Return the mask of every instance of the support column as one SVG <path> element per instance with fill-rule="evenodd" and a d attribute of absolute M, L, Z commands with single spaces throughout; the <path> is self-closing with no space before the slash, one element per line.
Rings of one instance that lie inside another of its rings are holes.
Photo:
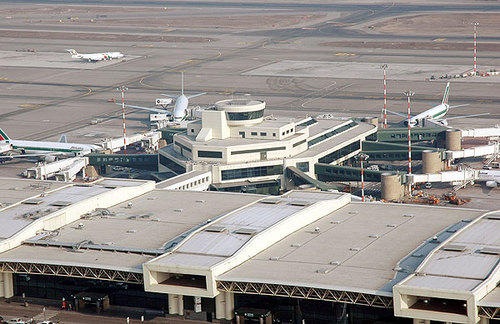
<path fill-rule="evenodd" d="M 13 274 L 13 273 L 4 272 L 1 277 L 0 279 L 2 280 L 3 288 L 0 292 L 0 297 L 9 298 L 13 297 L 14 293 Z"/>
<path fill-rule="evenodd" d="M 234 313 L 234 294 L 230 292 L 225 292 L 225 319 L 228 320 L 232 320 Z"/>
<path fill-rule="evenodd" d="M 173 294 L 169 294 L 168 297 L 168 306 L 169 314 L 178 314 L 178 299 L 177 301 L 178 296 Z"/>
<path fill-rule="evenodd" d="M 491 321 L 487 318 L 480 318 L 479 324 L 489 324 L 490 322 Z"/>
<path fill-rule="evenodd" d="M 413 324 L 430 324 L 431 321 L 429 320 L 417 319 L 413 319 Z"/>
<path fill-rule="evenodd" d="M 216 319 L 225 319 L 226 315 L 225 314 L 225 293 L 223 292 L 219 292 L 219 293 L 215 298 L 215 315 Z"/>
<path fill-rule="evenodd" d="M 183 295 L 179 295 L 177 296 L 178 298 L 178 314 L 180 315 L 184 315 L 184 308 Z"/>

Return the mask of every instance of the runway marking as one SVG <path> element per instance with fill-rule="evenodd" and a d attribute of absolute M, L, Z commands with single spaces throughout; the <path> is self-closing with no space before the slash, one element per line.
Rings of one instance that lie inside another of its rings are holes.
<path fill-rule="evenodd" d="M 43 106 L 39 104 L 22 104 L 20 105 L 19 106 L 19 107 L 26 108 L 37 108 Z"/>
<path fill-rule="evenodd" d="M 353 53 L 343 53 L 339 52 L 341 53 L 336 53 L 335 56 L 353 56 L 357 54 Z"/>
<path fill-rule="evenodd" d="M 441 42 L 446 40 L 446 38 L 437 38 L 432 40 L 435 42 Z"/>
<path fill-rule="evenodd" d="M 176 30 L 176 28 L 171 28 L 163 30 L 165 32 L 171 32 Z"/>

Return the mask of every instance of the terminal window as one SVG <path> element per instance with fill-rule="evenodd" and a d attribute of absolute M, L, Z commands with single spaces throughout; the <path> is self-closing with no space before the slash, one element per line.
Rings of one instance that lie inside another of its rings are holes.
<path fill-rule="evenodd" d="M 257 132 L 251 132 L 252 137 L 253 136 L 257 136 Z"/>
<path fill-rule="evenodd" d="M 245 168 L 229 170 L 225 170 L 221 172 L 222 176 L 222 180 L 242 179 L 247 178 L 266 176 L 275 175 L 279 175 L 283 174 L 283 165 L 276 165 L 274 166 L 265 166 L 259 167 Z"/>
<path fill-rule="evenodd" d="M 266 132 L 262 132 L 261 131 L 260 136 L 267 136 L 267 133 Z"/>
<path fill-rule="evenodd" d="M 222 152 L 214 151 L 198 151 L 198 157 L 207 158 L 222 158 Z"/>

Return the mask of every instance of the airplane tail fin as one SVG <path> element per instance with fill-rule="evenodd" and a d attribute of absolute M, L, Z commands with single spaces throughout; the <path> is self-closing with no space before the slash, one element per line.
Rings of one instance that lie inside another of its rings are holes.
<path fill-rule="evenodd" d="M 60 143 L 67 143 L 67 139 L 66 135 L 63 134 L 63 136 L 62 134 L 58 141 Z"/>
<path fill-rule="evenodd" d="M 184 72 L 181 72 L 181 95 L 184 95 Z"/>
<path fill-rule="evenodd" d="M 443 104 L 448 104 L 449 90 L 450 86 L 450 82 L 448 82 L 446 86 L 446 88 L 443 96 L 442 103 Z"/>
<path fill-rule="evenodd" d="M 8 141 L 10 139 L 6 133 L 0 128 L 0 141 Z"/>
<path fill-rule="evenodd" d="M 78 52 L 74 49 L 66 49 L 66 51 L 67 51 L 72 55 L 78 55 Z"/>

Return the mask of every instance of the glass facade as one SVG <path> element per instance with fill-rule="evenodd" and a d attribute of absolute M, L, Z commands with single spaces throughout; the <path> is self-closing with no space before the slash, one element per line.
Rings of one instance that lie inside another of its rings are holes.
<path fill-rule="evenodd" d="M 264 113 L 264 109 L 261 109 L 263 110 L 248 112 L 241 113 L 231 112 L 226 112 L 227 119 L 231 121 L 248 120 L 262 118 Z"/>
<path fill-rule="evenodd" d="M 164 156 L 160 154 L 159 157 L 160 164 L 164 166 L 178 174 L 181 174 L 186 172 L 185 167 L 178 164 Z"/>
<path fill-rule="evenodd" d="M 205 158 L 222 158 L 222 152 L 214 151 L 198 151 L 198 157 Z"/>
<path fill-rule="evenodd" d="M 319 163 L 324 163 L 328 164 L 334 161 L 355 151 L 360 149 L 360 141 L 356 141 L 356 142 L 350 144 L 340 149 L 328 154 L 318 160 Z"/>
<path fill-rule="evenodd" d="M 309 162 L 297 162 L 296 165 L 297 169 L 298 169 L 303 172 L 309 172 L 310 167 L 309 166 Z"/>
<path fill-rule="evenodd" d="M 27 274 L 14 274 L 14 294 L 17 296 L 24 294 L 28 297 L 51 299 L 60 300 L 64 297 L 68 302 L 73 300 L 72 295 L 85 291 L 105 293 L 109 296 L 110 304 L 116 305 L 163 310 L 168 311 L 168 295 L 164 294 L 145 292 L 143 285 L 135 284 L 128 284 L 109 281 L 87 279 L 60 277 L 54 276 Z"/>
<path fill-rule="evenodd" d="M 221 172 L 222 176 L 222 180 L 226 180 L 241 179 L 257 177 L 275 175 L 279 175 L 283 174 L 283 165 L 276 165 L 274 166 L 265 166 L 259 167 L 245 168 L 229 170 L 224 170 Z"/>
<path fill-rule="evenodd" d="M 297 125 L 298 127 L 305 126 L 303 127 L 308 126 L 314 124 L 318 123 L 316 122 L 318 121 L 313 118 L 309 120 Z"/>
<path fill-rule="evenodd" d="M 351 128 L 352 128 L 358 125 L 355 121 L 352 121 L 348 124 L 340 127 L 324 134 L 317 137 L 313 139 L 308 142 L 308 146 L 310 147 L 323 141 L 329 138 L 344 132 Z"/>
<path fill-rule="evenodd" d="M 273 151 L 286 150 L 286 147 L 272 147 L 274 148 L 256 149 L 250 150 L 232 151 L 231 154 L 232 155 L 242 154 L 255 153 Z"/>

